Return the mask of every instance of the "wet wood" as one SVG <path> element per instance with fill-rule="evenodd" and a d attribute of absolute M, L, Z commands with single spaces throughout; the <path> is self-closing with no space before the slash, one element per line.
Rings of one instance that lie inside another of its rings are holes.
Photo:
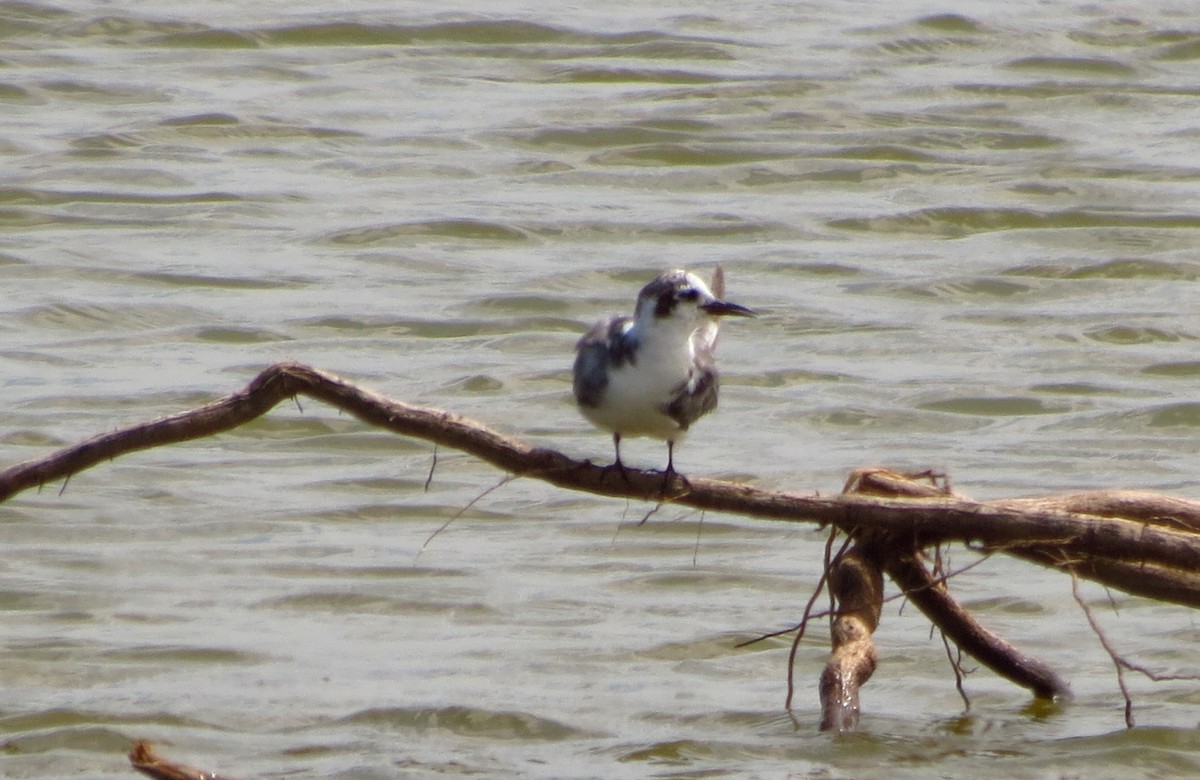
<path fill-rule="evenodd" d="M 129 754 L 129 760 L 133 768 L 139 772 L 156 780 L 231 780 L 233 779 L 171 761 L 158 755 L 149 742 L 142 740 L 135 743 Z"/>
<path fill-rule="evenodd" d="M 831 629 L 831 655 L 819 679 L 819 693 L 822 712 L 820 730 L 848 731 L 857 726 L 860 714 L 859 692 L 875 671 L 877 659 L 872 636 L 879 622 L 883 601 L 883 574 L 875 551 L 860 542 L 831 564 L 829 575 L 829 588 L 837 605 Z"/>
<path fill-rule="evenodd" d="M 985 627 L 953 598 L 945 581 L 934 577 L 915 555 L 891 555 L 887 559 L 884 570 L 897 586 L 901 588 L 909 600 L 957 646 L 996 673 L 1017 685 L 1027 688 L 1037 697 L 1045 699 L 1066 698 L 1070 696 L 1070 686 L 1049 665 L 1021 650 Z"/>
<path fill-rule="evenodd" d="M 887 575 L 953 644 L 1001 676 L 1045 699 L 1070 697 L 1069 685 L 1047 664 L 1020 650 L 983 626 L 951 596 L 946 580 L 934 576 L 921 561 L 921 550 L 898 543 L 897 539 L 880 532 L 860 532 L 858 542 L 843 559 L 833 562 L 828 573 L 830 591 L 838 605 L 831 632 L 832 654 L 820 678 L 819 689 L 822 711 L 821 729 L 845 731 L 856 728 L 860 714 L 859 691 L 875 671 L 877 662 L 873 638 L 883 607 L 883 574 Z M 845 485 L 846 494 L 936 499 L 954 496 L 947 484 L 938 484 L 935 474 L 906 475 L 880 468 L 861 468 L 852 473 Z"/>

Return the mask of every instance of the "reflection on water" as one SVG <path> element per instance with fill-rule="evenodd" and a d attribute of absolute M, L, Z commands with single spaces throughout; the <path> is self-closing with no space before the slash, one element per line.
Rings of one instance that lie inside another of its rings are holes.
<path fill-rule="evenodd" d="M 523 6 L 298 12 L 290 4 L 199 6 L 164 1 L 130 7 L 0 2 L 0 459 L 12 464 L 97 432 L 197 405 L 241 386 L 270 360 L 301 359 L 402 399 L 439 405 L 582 457 L 607 458 L 608 443 L 577 416 L 568 395 L 572 343 L 590 321 L 629 308 L 639 287 L 664 267 L 726 265 L 731 296 L 766 313 L 723 337 L 723 403 L 676 454 L 682 470 L 792 489 L 834 492 L 853 466 L 946 468 L 962 491 L 982 498 L 1120 485 L 1196 495 L 1198 204 L 1194 73 L 1200 39 L 1191 16 L 1163 2 L 1130 7 L 958 3 L 953 14 L 921 7 L 624 4 L 535 14 Z M 470 504 L 502 475 L 445 450 L 425 491 L 434 453 L 306 402 L 220 437 L 129 457 L 4 504 L 0 729 L 7 777 L 129 777 L 122 754 L 138 736 L 175 745 L 170 754 L 239 776 L 533 775 L 551 777 L 779 774 L 908 775 L 1196 773 L 1196 684 L 1132 681 L 1141 729 L 1125 733 L 1112 669 L 1057 576 L 994 560 L 957 581 L 954 590 L 994 628 L 1068 675 L 1077 699 L 1045 709 L 983 672 L 967 677 L 974 704 L 967 715 L 921 618 L 889 609 L 880 630 L 881 669 L 865 692 L 862 732 L 837 740 L 816 733 L 815 685 L 825 641 L 816 631 L 801 648 L 796 720 L 782 712 L 786 640 L 733 649 L 740 640 L 794 623 L 817 578 L 823 543 L 813 531 L 666 509 L 638 527 L 645 510 L 515 481 Z M 1120 651 L 1162 671 L 1194 672 L 1195 626 L 1187 613 L 1089 591 Z M 629 442 L 630 461 L 657 464 L 660 444 Z"/>

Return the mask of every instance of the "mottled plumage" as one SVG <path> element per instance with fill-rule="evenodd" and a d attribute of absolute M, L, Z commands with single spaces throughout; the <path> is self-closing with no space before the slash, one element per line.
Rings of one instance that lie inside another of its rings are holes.
<path fill-rule="evenodd" d="M 622 469 L 619 446 L 622 436 L 650 436 L 668 441 L 668 473 L 673 472 L 673 448 L 695 421 L 717 407 L 719 380 L 714 354 L 721 315 L 751 316 L 750 309 L 719 299 L 699 277 L 679 269 L 661 275 L 641 289 L 633 316 L 622 316 L 600 321 L 578 342 L 574 371 L 574 394 L 582 414 L 597 427 L 612 432 L 616 454 L 615 465 Z M 713 286 L 723 293 L 723 276 L 718 268 Z"/>
<path fill-rule="evenodd" d="M 667 415 L 677 422 L 683 432 L 694 422 L 718 406 L 719 375 L 715 364 L 715 358 L 711 350 L 697 348 L 695 355 L 696 364 L 685 383 L 678 388 L 675 396 L 665 409 Z"/>
<path fill-rule="evenodd" d="M 602 402 L 607 385 L 609 370 L 619 368 L 627 364 L 633 364 L 637 343 L 635 338 L 625 335 L 633 324 L 633 317 L 623 316 L 597 322 L 577 344 L 577 355 L 574 368 L 574 391 L 577 402 L 582 406 L 596 407 Z"/>

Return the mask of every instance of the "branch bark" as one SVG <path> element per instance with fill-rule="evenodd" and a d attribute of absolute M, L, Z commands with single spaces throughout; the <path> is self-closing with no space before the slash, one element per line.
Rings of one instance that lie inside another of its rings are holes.
<path fill-rule="evenodd" d="M 1200 581 L 1189 573 L 1200 571 L 1200 544 L 1192 526 L 1151 520 L 1200 517 L 1200 503 L 1167 498 L 1160 503 L 1141 493 L 1136 519 L 1071 511 L 1058 504 L 982 503 L 954 497 L 882 498 L 858 493 L 824 497 L 766 490 L 752 486 L 675 475 L 666 486 L 666 500 L 703 510 L 718 511 L 771 520 L 836 526 L 847 533 L 880 533 L 916 549 L 949 542 L 977 543 L 1004 551 L 1050 549 L 1064 562 L 1097 557 L 1125 568 L 1154 567 L 1171 574 L 1171 586 L 1160 588 L 1164 599 L 1200 607 Z M 200 408 L 105 434 L 0 472 L 0 503 L 24 490 L 64 478 L 127 453 L 223 432 L 253 420 L 283 401 L 301 395 L 324 401 L 371 425 L 464 451 L 514 475 L 534 477 L 557 486 L 607 496 L 653 501 L 664 497 L 662 472 L 627 469 L 629 480 L 610 479 L 604 467 L 514 439 L 472 420 L 445 411 L 401 403 L 357 387 L 333 375 L 298 363 L 284 362 L 269 366 L 242 390 Z M 1122 590 L 1133 583 L 1105 582 Z"/>
<path fill-rule="evenodd" d="M 820 677 L 819 692 L 822 710 L 821 730 L 848 731 L 857 726 L 860 714 L 859 690 L 871 677 L 877 667 L 877 657 L 872 637 L 880 619 L 883 600 L 883 577 L 878 558 L 880 553 L 874 546 L 859 542 L 833 563 L 829 575 L 830 592 L 837 603 L 837 610 L 831 628 L 831 656 Z"/>

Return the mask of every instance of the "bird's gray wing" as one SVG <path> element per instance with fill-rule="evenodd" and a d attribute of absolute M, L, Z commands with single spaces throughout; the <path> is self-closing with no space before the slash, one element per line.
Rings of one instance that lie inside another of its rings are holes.
<path fill-rule="evenodd" d="M 716 408 L 718 402 L 719 376 L 714 362 L 708 354 L 700 357 L 697 364 L 689 374 L 689 378 L 675 389 L 673 398 L 664 408 L 664 412 L 675 421 L 685 430 L 698 419 Z"/>
<path fill-rule="evenodd" d="M 628 328 L 633 319 L 629 317 L 618 317 L 596 323 L 576 344 L 577 353 L 573 369 L 573 388 L 577 403 L 583 406 L 594 407 L 601 403 L 608 383 L 608 370 L 634 361 L 635 340 L 630 337 Z"/>

